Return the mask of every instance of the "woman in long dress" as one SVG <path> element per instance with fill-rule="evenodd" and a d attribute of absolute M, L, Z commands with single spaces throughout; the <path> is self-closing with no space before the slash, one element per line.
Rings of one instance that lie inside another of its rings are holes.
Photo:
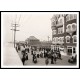
<path fill-rule="evenodd" d="M 48 65 L 49 64 L 49 60 L 47 56 L 45 59 L 45 64 Z"/>
<path fill-rule="evenodd" d="M 54 63 L 56 64 L 57 59 L 57 55 L 55 51 L 53 55 L 54 57 Z"/>

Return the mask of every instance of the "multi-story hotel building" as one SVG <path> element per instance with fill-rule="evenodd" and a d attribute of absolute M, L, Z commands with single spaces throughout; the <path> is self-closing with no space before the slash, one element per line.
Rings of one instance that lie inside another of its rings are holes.
<path fill-rule="evenodd" d="M 76 37 L 77 25 L 77 14 L 59 14 L 61 15 L 55 14 L 57 15 L 53 15 L 52 19 L 51 17 L 51 22 L 52 36 L 52 48 L 53 50 L 57 50 L 61 48 L 65 49 L 64 50 L 64 54 L 65 53 L 69 55 L 73 55 L 72 54 L 76 53 L 76 44 L 77 40 L 76 39 L 77 35 Z"/>

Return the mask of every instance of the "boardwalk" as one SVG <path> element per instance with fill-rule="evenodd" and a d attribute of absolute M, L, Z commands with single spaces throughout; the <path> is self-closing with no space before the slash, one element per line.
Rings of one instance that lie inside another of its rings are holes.
<path fill-rule="evenodd" d="M 11 44 L 9 44 L 4 47 L 4 52 L 3 57 L 4 55 L 3 61 L 3 65 L 6 66 L 22 66 L 22 62 L 14 47 L 13 48 Z"/>
<path fill-rule="evenodd" d="M 72 64 L 68 62 L 68 60 L 70 57 L 66 55 L 62 55 L 62 60 L 58 59 L 57 60 L 56 64 L 51 64 L 51 59 L 49 59 L 49 64 L 47 65 L 53 66 L 58 65 L 61 66 L 59 65 L 64 66 L 73 66 L 77 64 Z M 25 66 L 29 66 L 30 65 L 34 66 L 35 65 L 42 66 L 46 65 L 45 62 L 45 58 L 37 58 L 38 63 L 37 61 L 36 65 L 34 62 L 33 64 L 32 57 L 31 53 L 28 53 L 28 57 L 29 59 L 25 61 Z M 21 59 L 22 57 L 22 55 L 20 51 L 18 53 L 20 57 Z"/>

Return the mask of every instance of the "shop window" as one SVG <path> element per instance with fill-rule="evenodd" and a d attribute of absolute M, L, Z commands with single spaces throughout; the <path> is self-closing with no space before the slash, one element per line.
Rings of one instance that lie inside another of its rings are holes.
<path fill-rule="evenodd" d="M 68 54 L 72 54 L 72 49 L 68 49 Z"/>
<path fill-rule="evenodd" d="M 68 47 L 67 51 L 68 53 L 68 55 L 72 55 L 72 47 Z"/>
<path fill-rule="evenodd" d="M 76 51 L 76 48 L 74 46 L 73 48 L 73 52 L 75 55 Z"/>

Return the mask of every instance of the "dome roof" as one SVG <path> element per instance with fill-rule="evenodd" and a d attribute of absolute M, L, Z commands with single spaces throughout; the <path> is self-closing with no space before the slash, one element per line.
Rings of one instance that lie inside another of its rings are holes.
<path fill-rule="evenodd" d="M 27 39 L 30 40 L 39 40 L 36 38 L 37 37 L 31 36 Z"/>

